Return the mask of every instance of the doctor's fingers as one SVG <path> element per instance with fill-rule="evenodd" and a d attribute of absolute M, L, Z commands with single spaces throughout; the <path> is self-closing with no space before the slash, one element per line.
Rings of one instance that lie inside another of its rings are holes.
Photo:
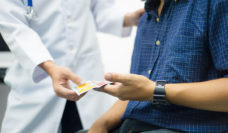
<path fill-rule="evenodd" d="M 87 94 L 85 92 L 84 94 L 78 95 L 77 95 L 74 97 L 73 97 L 71 101 L 77 101 L 85 95 Z"/>
<path fill-rule="evenodd" d="M 78 85 L 82 85 L 83 83 L 81 78 L 77 76 L 71 71 L 67 74 L 67 78 L 73 82 Z"/>
<path fill-rule="evenodd" d="M 68 100 L 75 101 L 78 99 L 79 99 L 79 97 L 74 91 L 64 87 L 57 87 L 59 88 L 55 88 L 55 92 L 57 96 L 68 99 Z"/>
<path fill-rule="evenodd" d="M 74 95 L 72 99 L 67 99 L 73 101 L 77 101 L 83 97 L 83 96 L 87 94 L 85 92 L 84 94 L 78 95 L 76 93 L 75 97 Z"/>

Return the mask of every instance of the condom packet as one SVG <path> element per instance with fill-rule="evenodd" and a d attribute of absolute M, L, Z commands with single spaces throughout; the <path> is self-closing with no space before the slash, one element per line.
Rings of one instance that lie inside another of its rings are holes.
<path fill-rule="evenodd" d="M 80 95 L 91 90 L 98 90 L 106 85 L 108 85 L 112 83 L 113 82 L 105 81 L 87 81 L 82 85 L 78 86 L 73 89 L 78 95 Z"/>

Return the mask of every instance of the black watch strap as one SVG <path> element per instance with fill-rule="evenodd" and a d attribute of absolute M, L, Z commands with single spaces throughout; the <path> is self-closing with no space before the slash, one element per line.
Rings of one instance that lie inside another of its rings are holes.
<path fill-rule="evenodd" d="M 165 88 L 166 81 L 164 80 L 160 80 L 156 81 L 156 84 L 153 96 L 153 99 L 152 104 L 155 105 L 161 105 L 165 106 L 169 105 L 169 103 L 166 99 L 166 95 Z"/>

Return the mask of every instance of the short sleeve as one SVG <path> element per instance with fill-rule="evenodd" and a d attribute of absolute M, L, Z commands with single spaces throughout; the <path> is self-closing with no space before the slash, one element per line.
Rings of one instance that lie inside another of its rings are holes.
<path fill-rule="evenodd" d="M 216 68 L 218 70 L 223 72 L 225 77 L 228 77 L 228 1 L 226 0 L 212 0 L 211 3 L 210 13 L 209 20 L 209 42 L 210 50 L 214 64 L 214 65 Z"/>

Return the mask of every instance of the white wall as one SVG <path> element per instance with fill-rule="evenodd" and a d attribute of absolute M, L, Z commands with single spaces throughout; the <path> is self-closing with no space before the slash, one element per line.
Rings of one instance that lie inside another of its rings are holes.
<path fill-rule="evenodd" d="M 134 42 L 135 37 L 136 27 L 135 27 L 130 37 L 124 38 L 120 38 L 105 34 L 99 33 L 98 32 L 98 37 L 100 45 L 102 52 L 102 56 L 105 67 L 105 71 L 108 72 L 112 72 L 129 73 L 130 67 L 131 58 Z M 144 2 L 143 2 L 140 0 L 116 0 L 116 2 L 117 6 L 127 11 L 131 11 L 130 12 L 144 7 Z"/>

